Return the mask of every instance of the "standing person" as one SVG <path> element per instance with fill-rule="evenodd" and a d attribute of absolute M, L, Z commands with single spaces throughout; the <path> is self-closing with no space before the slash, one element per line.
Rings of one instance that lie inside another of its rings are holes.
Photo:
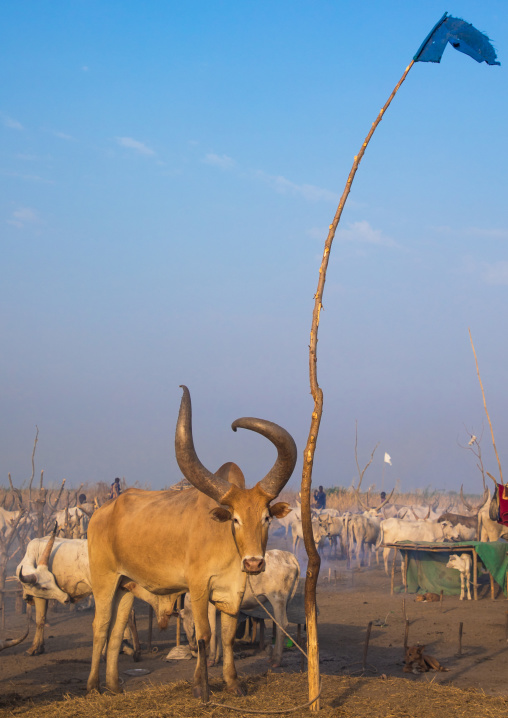
<path fill-rule="evenodd" d="M 323 486 L 319 486 L 318 490 L 314 492 L 314 497 L 315 503 L 314 508 L 319 509 L 326 509 L 326 494 L 323 488 Z"/>
<path fill-rule="evenodd" d="M 111 485 L 111 491 L 110 489 L 109 499 L 114 499 L 118 497 L 121 493 L 120 478 L 117 477 Z"/>

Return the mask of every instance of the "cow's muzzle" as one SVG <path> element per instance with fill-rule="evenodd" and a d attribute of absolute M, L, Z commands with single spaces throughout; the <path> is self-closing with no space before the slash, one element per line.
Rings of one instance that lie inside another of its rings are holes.
<path fill-rule="evenodd" d="M 265 570 L 265 559 L 263 558 L 250 557 L 250 558 L 243 558 L 242 569 L 243 571 L 249 574 L 259 574 Z"/>

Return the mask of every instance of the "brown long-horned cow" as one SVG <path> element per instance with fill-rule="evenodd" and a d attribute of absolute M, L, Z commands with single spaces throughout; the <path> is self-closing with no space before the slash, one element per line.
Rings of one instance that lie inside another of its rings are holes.
<path fill-rule="evenodd" d="M 121 582 L 132 581 L 153 594 L 167 597 L 189 591 L 195 620 L 197 640 L 204 639 L 208 648 L 211 633 L 208 618 L 208 600 L 212 601 L 222 613 L 223 675 L 228 690 L 241 694 L 234 663 L 233 646 L 239 610 L 245 588 L 247 574 L 256 574 L 264 570 L 264 558 L 270 519 L 285 516 L 290 510 L 288 504 L 280 502 L 270 506 L 290 478 L 296 462 L 296 446 L 288 432 L 271 422 L 253 418 L 237 419 L 232 426 L 233 430 L 244 428 L 260 433 L 275 445 L 278 455 L 273 468 L 252 489 L 246 489 L 244 477 L 239 467 L 227 462 L 215 474 L 208 471 L 198 459 L 193 443 L 190 393 L 184 386 L 183 395 L 176 429 L 175 446 L 177 460 L 183 475 L 196 487 L 179 492 L 130 489 L 95 512 L 88 527 L 90 569 L 96 608 L 93 630 L 93 656 L 87 690 L 99 689 L 99 668 L 102 649 L 109 635 L 106 660 L 106 685 L 110 691 L 119 692 L 118 655 L 124 628 L 132 606 L 133 594 L 120 588 Z M 194 696 L 199 697 L 203 666 L 199 658 L 194 675 Z"/>

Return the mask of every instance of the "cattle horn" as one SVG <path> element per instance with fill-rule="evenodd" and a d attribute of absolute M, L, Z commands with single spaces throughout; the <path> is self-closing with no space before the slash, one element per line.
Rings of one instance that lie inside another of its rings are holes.
<path fill-rule="evenodd" d="M 379 512 L 391 499 L 393 495 L 395 487 L 394 487 L 388 497 L 386 497 L 376 509 L 377 512 Z"/>
<path fill-rule="evenodd" d="M 48 541 L 40 558 L 38 562 L 38 566 L 44 565 L 47 566 L 51 552 L 53 548 L 54 543 L 56 534 L 58 528 L 58 524 L 55 520 L 55 525 L 53 530 Z"/>
<path fill-rule="evenodd" d="M 0 651 L 5 649 L 16 645 L 22 642 L 28 636 L 30 624 L 28 623 L 25 633 L 20 637 L 12 639 L 7 639 L 0 642 Z"/>
<path fill-rule="evenodd" d="M 270 471 L 257 484 L 262 490 L 273 498 L 277 497 L 293 473 L 297 458 L 297 448 L 292 436 L 283 428 L 272 422 L 251 417 L 243 417 L 233 422 L 231 426 L 234 432 L 238 428 L 242 428 L 257 432 L 273 443 L 278 453 L 275 463 Z"/>
<path fill-rule="evenodd" d="M 471 504 L 468 503 L 465 499 L 463 493 L 463 485 L 461 485 L 460 493 L 460 497 L 462 502 L 466 508 L 468 510 L 472 512 L 474 511 L 474 510 Z"/>
<path fill-rule="evenodd" d="M 493 475 L 491 473 L 487 472 L 486 471 L 487 476 L 494 482 L 495 486 L 497 486 L 497 481 Z"/>
<path fill-rule="evenodd" d="M 183 392 L 175 435 L 175 454 L 180 469 L 186 479 L 198 489 L 215 500 L 219 503 L 231 487 L 228 481 L 211 473 L 200 462 L 195 451 L 192 433 L 192 412 L 190 394 L 188 388 L 182 385 Z"/>
<path fill-rule="evenodd" d="M 355 497 L 359 505 L 365 510 L 369 510 L 369 509 L 368 502 L 366 506 L 365 504 L 362 500 L 358 489 L 355 489 Z"/>
<path fill-rule="evenodd" d="M 31 585 L 35 585 L 37 582 L 37 578 L 36 574 L 29 574 L 25 576 L 23 576 L 22 571 L 22 566 L 20 566 L 19 576 L 18 577 L 20 581 L 21 582 L 25 584 Z"/>

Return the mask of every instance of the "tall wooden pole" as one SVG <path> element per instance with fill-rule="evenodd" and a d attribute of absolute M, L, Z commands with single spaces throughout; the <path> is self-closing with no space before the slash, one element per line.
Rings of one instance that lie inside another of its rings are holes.
<path fill-rule="evenodd" d="M 316 589 L 320 566 L 320 558 L 315 545 L 313 537 L 310 511 L 313 463 L 323 406 L 323 393 L 318 383 L 317 374 L 317 350 L 318 332 L 326 275 L 331 247 L 353 180 L 366 148 L 375 130 L 382 119 L 384 114 L 414 63 L 412 60 L 380 112 L 354 161 L 326 240 L 319 275 L 311 326 L 309 352 L 309 364 L 310 386 L 314 402 L 309 434 L 304 454 L 301 489 L 302 526 L 305 546 L 308 558 L 308 564 L 305 587 L 305 606 L 307 630 L 309 701 L 318 695 L 320 683 L 319 664 L 319 649 L 317 627 L 316 600 Z M 317 712 L 320 708 L 319 699 L 312 703 L 311 710 Z"/>

